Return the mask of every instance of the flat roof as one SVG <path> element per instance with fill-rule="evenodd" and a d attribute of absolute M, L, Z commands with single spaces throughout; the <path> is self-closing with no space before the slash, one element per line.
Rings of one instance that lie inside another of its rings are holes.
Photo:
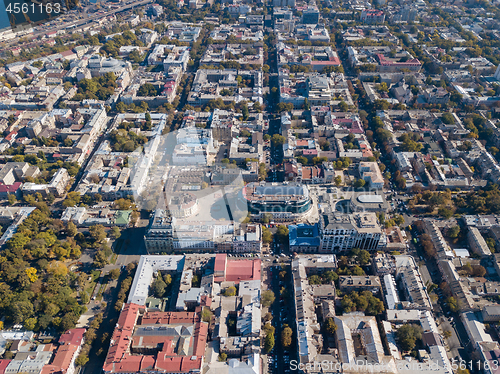
<path fill-rule="evenodd" d="M 366 194 L 364 195 L 359 195 L 357 198 L 358 201 L 362 203 L 383 203 L 384 201 L 381 195 L 376 195 Z"/>

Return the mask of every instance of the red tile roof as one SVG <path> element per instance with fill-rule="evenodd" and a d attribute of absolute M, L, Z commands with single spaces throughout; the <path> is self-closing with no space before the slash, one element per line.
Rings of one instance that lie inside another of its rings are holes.
<path fill-rule="evenodd" d="M 10 359 L 1 359 L 0 362 L 0 374 L 4 374 L 6 368 L 11 361 Z"/>
<path fill-rule="evenodd" d="M 86 329 L 84 328 L 77 328 L 69 330 L 60 337 L 59 342 L 61 344 L 71 344 L 79 346 L 82 344 L 83 338 L 86 331 Z"/>
<path fill-rule="evenodd" d="M 102 370 L 108 373 L 126 373 L 150 370 L 163 370 L 169 372 L 188 372 L 192 370 L 201 370 L 201 367 L 208 335 L 208 324 L 200 321 L 200 315 L 192 312 L 147 312 L 142 316 L 141 325 L 158 323 L 180 325 L 185 324 L 194 326 L 194 338 L 191 343 L 193 348 L 193 353 L 189 356 L 183 356 L 176 354 L 173 340 L 165 336 L 133 336 L 134 329 L 137 322 L 141 306 L 134 304 L 125 304 L 112 337 L 112 342 Z M 135 346 L 155 348 L 163 343 L 163 349 L 155 355 L 131 355 L 129 347 L 131 343 Z"/>
<path fill-rule="evenodd" d="M 193 312 L 147 312 L 143 315 L 141 325 L 154 324 L 193 324 L 199 321 L 199 315 Z"/>
<path fill-rule="evenodd" d="M 0 193 L 14 193 L 19 189 L 22 184 L 21 182 L 15 182 L 14 184 L 10 185 L 8 185 L 0 184 Z"/>

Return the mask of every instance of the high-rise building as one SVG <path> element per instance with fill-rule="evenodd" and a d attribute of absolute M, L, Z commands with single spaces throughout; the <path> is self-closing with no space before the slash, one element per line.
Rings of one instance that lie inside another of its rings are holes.
<path fill-rule="evenodd" d="M 313 7 L 309 7 L 303 11 L 302 18 L 302 23 L 305 24 L 318 24 L 319 22 L 319 10 Z"/>

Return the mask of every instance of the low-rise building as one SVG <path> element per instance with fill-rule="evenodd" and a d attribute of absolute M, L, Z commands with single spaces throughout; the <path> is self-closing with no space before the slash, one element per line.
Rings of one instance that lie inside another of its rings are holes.
<path fill-rule="evenodd" d="M 348 293 L 354 291 L 360 292 L 365 291 L 370 291 L 375 294 L 380 292 L 382 288 L 381 285 L 380 278 L 377 276 L 339 276 L 339 289 L 343 292 Z"/>

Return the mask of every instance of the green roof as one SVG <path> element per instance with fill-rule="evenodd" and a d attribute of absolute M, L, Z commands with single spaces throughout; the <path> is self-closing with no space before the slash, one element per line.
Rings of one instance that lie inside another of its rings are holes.
<path fill-rule="evenodd" d="M 120 210 L 116 212 L 115 217 L 115 224 L 120 225 L 126 225 L 128 224 L 130 220 L 130 216 L 132 212 L 132 210 Z"/>

